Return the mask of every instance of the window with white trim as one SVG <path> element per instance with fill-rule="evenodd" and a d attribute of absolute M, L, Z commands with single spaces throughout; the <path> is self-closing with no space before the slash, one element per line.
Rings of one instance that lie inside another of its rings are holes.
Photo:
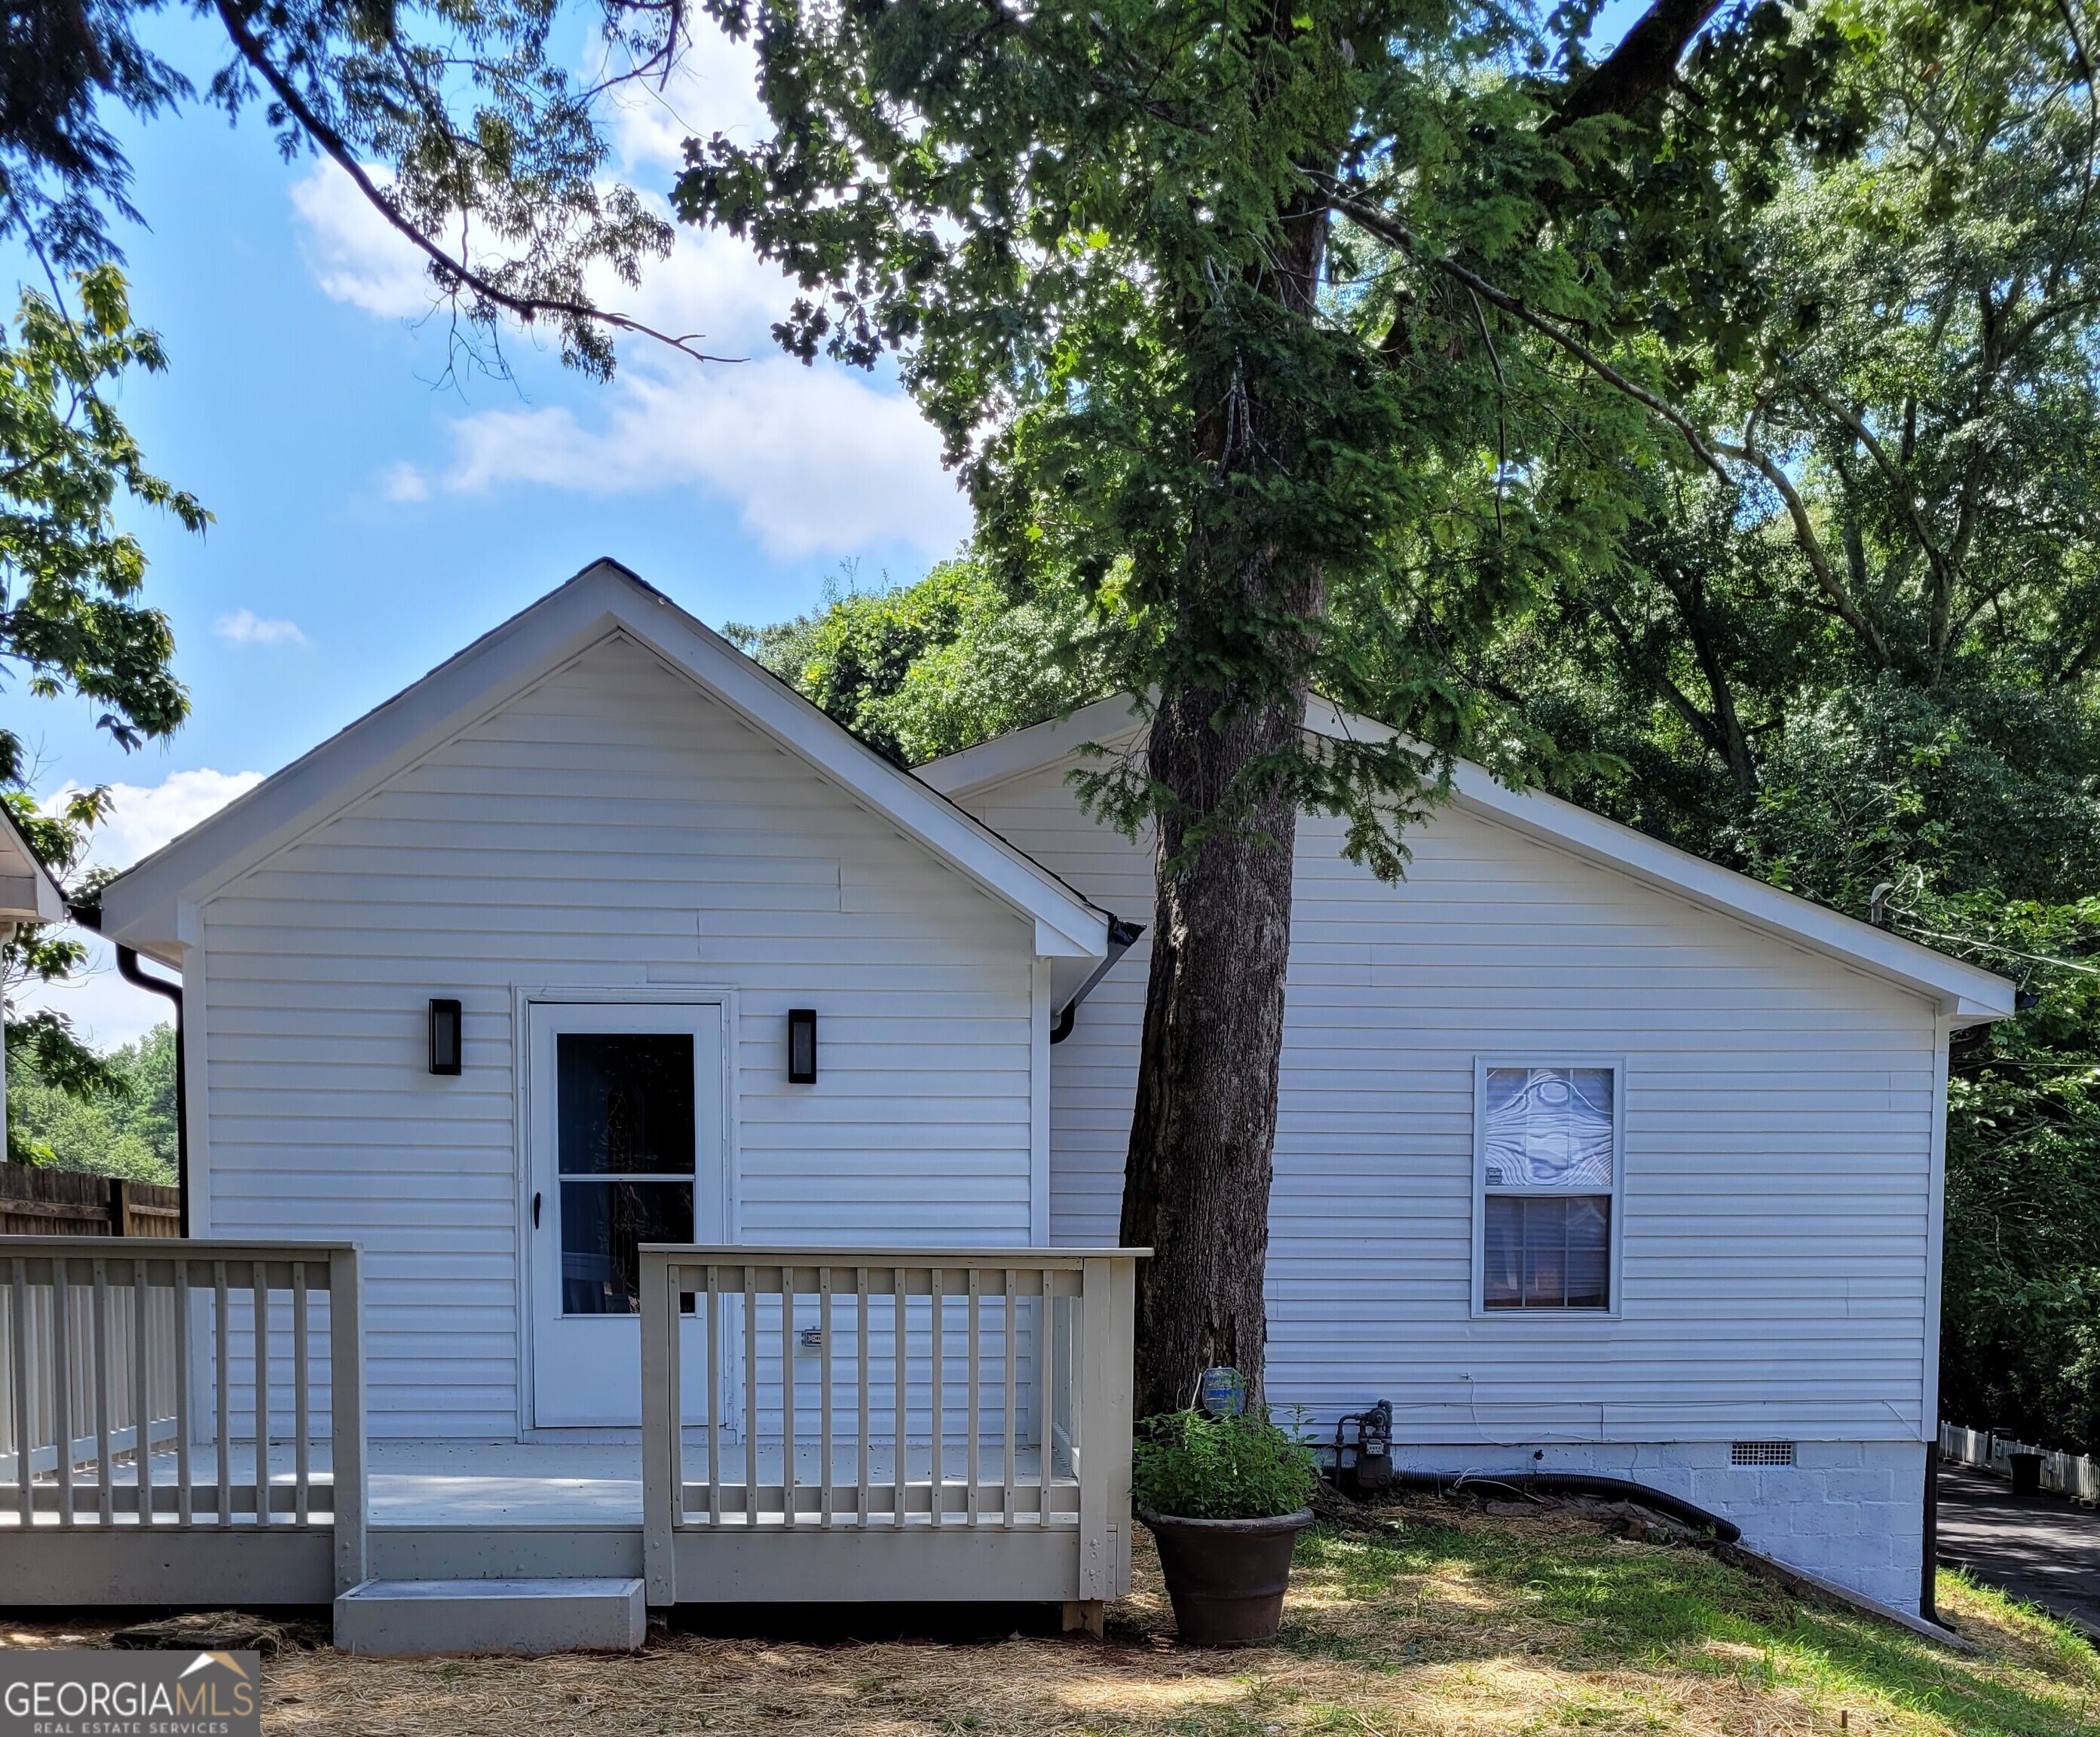
<path fill-rule="evenodd" d="M 1487 1066 L 1480 1072 L 1480 1307 L 1486 1310 L 1608 1310 L 1612 1306 L 1612 1236 L 1618 1167 L 1617 1069 L 1611 1066 Z"/>

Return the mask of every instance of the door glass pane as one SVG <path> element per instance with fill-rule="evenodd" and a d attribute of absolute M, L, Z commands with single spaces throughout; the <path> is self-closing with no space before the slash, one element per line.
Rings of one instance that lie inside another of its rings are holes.
<path fill-rule="evenodd" d="M 564 1181 L 560 1185 L 562 1312 L 566 1315 L 632 1314 L 638 1312 L 638 1243 L 690 1243 L 693 1234 L 693 1187 L 689 1183 L 639 1182 L 616 1180 Z"/>
<path fill-rule="evenodd" d="M 695 1053 L 690 1033 L 602 1034 L 562 1032 L 557 1036 L 558 1169 L 561 1175 L 692 1174 L 695 1159 Z"/>

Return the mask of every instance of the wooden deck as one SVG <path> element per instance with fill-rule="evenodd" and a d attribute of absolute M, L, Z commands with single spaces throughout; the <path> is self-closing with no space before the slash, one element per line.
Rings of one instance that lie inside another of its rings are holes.
<path fill-rule="evenodd" d="M 650 1603 L 1036 1600 L 1096 1611 L 1128 1587 L 1132 1250 L 803 1250 L 644 1247 L 640 1438 L 636 1443 L 369 1439 L 365 1427 L 359 1253 L 351 1247 L 0 1237 L 0 1596 L 13 1605 L 321 1603 L 371 1580 L 643 1577 Z M 680 1395 L 682 1335 L 700 1335 L 705 1383 Z"/>

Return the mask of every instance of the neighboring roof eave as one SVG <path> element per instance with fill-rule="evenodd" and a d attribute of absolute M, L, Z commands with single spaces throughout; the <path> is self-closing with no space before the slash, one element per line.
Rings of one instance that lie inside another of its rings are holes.
<path fill-rule="evenodd" d="M 15 815 L 0 804 L 0 815 L 6 822 L 0 832 L 0 922 L 55 922 L 68 918 L 66 896 L 49 870 L 38 858 Z"/>
<path fill-rule="evenodd" d="M 1942 1014 L 1958 1026 L 2007 1017 L 2014 1010 L 2015 987 L 2003 977 L 1713 863 L 1539 790 L 1510 790 L 1479 765 L 1461 761 L 1454 772 L 1453 806 L 1797 945 L 1810 948 L 1934 1000 Z M 918 768 L 918 776 L 953 796 L 973 795 L 1070 758 L 1083 746 L 1143 727 L 1143 716 L 1132 696 L 1124 694 L 1097 702 L 1061 718 L 1012 733 Z M 1307 704 L 1307 727 L 1317 733 L 1376 740 L 1395 735 L 1391 727 L 1315 698 Z"/>
<path fill-rule="evenodd" d="M 808 762 L 932 852 L 1036 925 L 1039 954 L 1099 959 L 1106 951 L 1109 916 L 946 799 L 875 754 L 808 701 L 617 563 L 598 561 L 113 882 L 104 891 L 104 933 L 165 957 L 183 903 L 200 899 L 435 747 L 467 723 L 614 631 L 625 632 L 679 669 L 770 737 Z"/>

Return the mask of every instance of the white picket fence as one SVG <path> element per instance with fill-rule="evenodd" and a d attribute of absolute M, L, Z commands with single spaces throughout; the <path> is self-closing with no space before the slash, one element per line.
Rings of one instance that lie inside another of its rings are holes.
<path fill-rule="evenodd" d="M 1994 1432 L 1977 1430 L 1942 1422 L 1939 1441 L 1942 1458 L 2010 1477 L 2010 1456 L 2018 1453 L 2033 1453 L 2040 1456 L 2040 1487 L 2089 1506 L 2100 1505 L 2100 1463 L 2091 1458 L 2035 1447 Z"/>

